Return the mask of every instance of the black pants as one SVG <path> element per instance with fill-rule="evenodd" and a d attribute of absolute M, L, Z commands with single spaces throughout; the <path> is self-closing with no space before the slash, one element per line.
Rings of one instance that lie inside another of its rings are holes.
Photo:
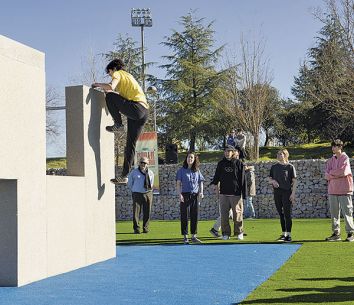
<path fill-rule="evenodd" d="M 184 200 L 184 202 L 180 202 L 180 206 L 181 228 L 181 234 L 183 235 L 187 235 L 188 233 L 188 212 L 189 212 L 191 223 L 191 234 L 196 234 L 197 232 L 198 214 L 199 207 L 198 200 L 198 194 L 192 193 L 182 193 Z"/>
<path fill-rule="evenodd" d="M 135 152 L 136 144 L 137 140 L 143 129 L 144 125 L 148 119 L 148 115 L 149 111 L 144 107 L 140 103 L 127 100 L 118 94 L 113 92 L 106 93 L 106 101 L 107 107 L 116 125 L 117 124 L 122 124 L 122 119 L 121 114 L 124 114 L 127 118 L 127 137 L 125 150 L 123 167 L 122 174 L 123 178 L 127 176 L 133 164 Z"/>
<path fill-rule="evenodd" d="M 151 210 L 153 195 L 152 196 L 152 191 L 150 191 L 146 193 L 135 193 L 137 192 L 132 193 L 133 205 L 133 227 L 134 231 L 138 231 L 140 230 L 139 221 L 141 211 L 142 209 L 143 215 L 143 228 L 145 232 L 149 231 L 149 223 Z"/>
<path fill-rule="evenodd" d="M 275 189 L 274 190 L 274 197 L 276 208 L 280 217 L 280 221 L 282 230 L 282 232 L 291 232 L 292 226 L 292 219 L 291 215 L 292 209 L 292 205 L 290 200 L 291 190 Z"/>

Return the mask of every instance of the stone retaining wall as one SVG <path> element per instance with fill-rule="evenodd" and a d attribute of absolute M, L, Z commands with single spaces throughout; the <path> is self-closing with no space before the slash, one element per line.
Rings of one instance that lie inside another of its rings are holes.
<path fill-rule="evenodd" d="M 324 172 L 325 160 L 299 160 L 290 162 L 296 167 L 298 178 L 298 184 L 296 198 L 296 202 L 293 208 L 293 217 L 298 218 L 324 218 L 329 216 L 329 211 L 327 201 L 327 184 L 324 178 Z M 175 176 L 177 169 L 182 165 L 159 165 L 160 181 L 160 194 L 154 196 L 151 219 L 166 220 L 179 219 L 179 202 L 176 194 L 175 181 Z M 271 166 L 275 162 L 260 162 L 251 164 L 255 166 L 256 180 L 256 186 L 257 194 L 253 200 L 257 218 L 273 218 L 278 216 L 274 204 L 273 196 L 271 187 L 268 185 L 267 180 Z M 211 163 L 207 164 L 201 164 L 201 171 L 206 179 L 204 190 L 205 197 L 201 203 L 200 210 L 200 219 L 208 220 L 217 218 L 219 213 L 217 197 L 208 186 L 215 172 L 216 163 Z M 132 201 L 130 191 L 124 186 L 116 186 L 116 220 L 128 220 L 132 219 Z M 46 173 L 53 174 L 65 175 L 65 170 L 60 169 L 56 170 L 50 170 Z M 351 159 L 351 163 L 352 171 L 354 171 L 354 159 Z"/>
<path fill-rule="evenodd" d="M 296 198 L 296 202 L 293 208 L 293 217 L 298 218 L 322 218 L 329 217 L 329 211 L 327 201 L 327 184 L 324 175 L 325 160 L 301 160 L 290 162 L 296 167 L 298 178 L 298 184 Z M 175 176 L 177 169 L 182 165 L 162 165 L 159 167 L 160 179 L 160 195 L 154 195 L 152 214 L 152 219 L 166 220 L 179 219 L 179 202 L 176 194 L 175 181 Z M 274 203 L 272 190 L 267 181 L 270 169 L 274 162 L 261 162 L 252 164 L 255 166 L 257 196 L 253 200 L 257 218 L 273 218 L 278 216 Z M 219 214 L 217 197 L 208 186 L 215 172 L 216 164 L 201 164 L 201 171 L 206 179 L 204 190 L 205 197 L 201 203 L 200 210 L 200 219 L 208 220 L 217 218 Z M 130 193 L 126 187 L 122 186 L 116 186 L 116 216 L 117 220 L 130 220 L 132 217 L 132 202 Z M 351 159 L 352 172 L 354 168 L 354 159 Z"/>

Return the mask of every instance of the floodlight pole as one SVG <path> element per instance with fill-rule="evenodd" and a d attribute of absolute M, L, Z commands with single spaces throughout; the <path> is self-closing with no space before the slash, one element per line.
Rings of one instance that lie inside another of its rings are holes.
<path fill-rule="evenodd" d="M 158 98 L 159 100 L 159 94 L 157 88 L 154 86 L 149 86 L 147 89 L 147 93 L 150 93 L 153 97 L 154 95 L 154 131 L 157 132 L 157 114 L 156 103 Z"/>
<path fill-rule="evenodd" d="M 141 70 L 142 88 L 145 93 L 145 67 L 144 50 L 144 25 L 141 25 L 141 51 L 142 65 Z"/>
<path fill-rule="evenodd" d="M 131 11 L 131 18 L 132 26 L 136 26 L 135 27 L 139 26 L 141 29 L 141 55 L 142 59 L 141 70 L 141 76 L 142 88 L 145 93 L 145 69 L 144 48 L 144 27 L 151 27 L 152 25 L 152 21 L 151 12 L 149 8 L 147 9 L 136 9 L 132 8 Z"/>

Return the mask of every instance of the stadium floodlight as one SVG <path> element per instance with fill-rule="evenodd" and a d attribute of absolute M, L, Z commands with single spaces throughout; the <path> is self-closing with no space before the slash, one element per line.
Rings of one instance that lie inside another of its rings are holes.
<path fill-rule="evenodd" d="M 133 8 L 131 10 L 131 20 L 132 26 L 141 28 L 141 52 L 142 60 L 141 75 L 142 87 L 145 93 L 145 71 L 144 52 L 144 27 L 152 27 L 152 19 L 151 12 L 150 8 L 146 8 L 142 9 L 138 8 L 137 9 Z"/>

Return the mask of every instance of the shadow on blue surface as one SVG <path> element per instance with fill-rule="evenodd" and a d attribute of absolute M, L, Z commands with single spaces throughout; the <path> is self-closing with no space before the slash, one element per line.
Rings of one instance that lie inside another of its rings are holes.
<path fill-rule="evenodd" d="M 268 278 L 287 261 L 300 245 L 290 244 L 282 245 L 268 244 L 230 244 L 217 246 L 203 245 L 198 247 L 177 245 L 167 247 L 163 246 L 117 246 L 117 258 L 18 288 L 0 288 L 0 305 L 112 305 L 143 305 L 162 304 L 181 305 L 236 304 L 246 298 L 249 293 Z"/>

